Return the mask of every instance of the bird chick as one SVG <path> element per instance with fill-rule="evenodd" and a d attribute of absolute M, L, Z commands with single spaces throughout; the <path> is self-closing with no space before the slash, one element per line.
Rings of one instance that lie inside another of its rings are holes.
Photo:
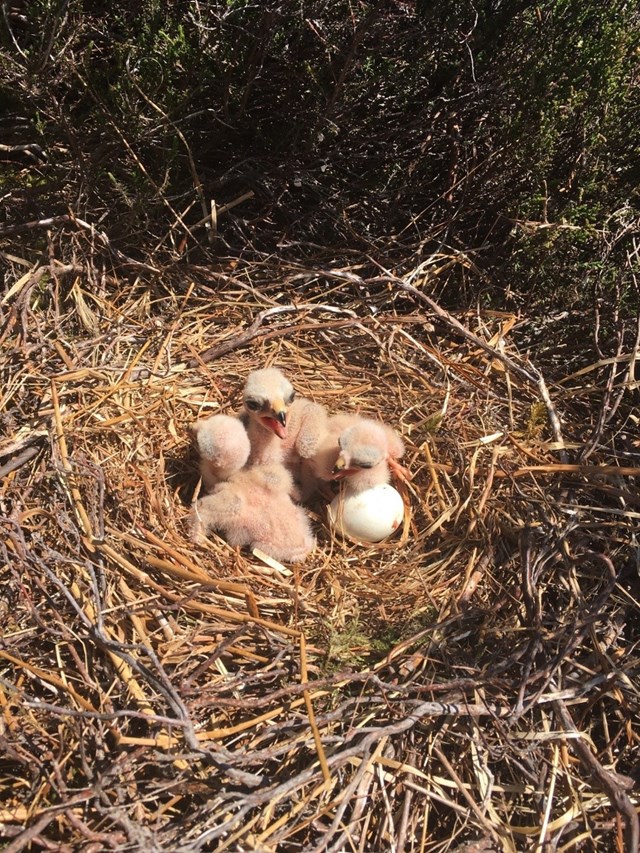
<path fill-rule="evenodd" d="M 334 480 L 334 468 L 340 452 L 338 441 L 341 433 L 358 421 L 358 416 L 349 414 L 338 414 L 324 418 L 324 430 L 319 438 L 315 443 L 315 451 L 301 461 L 299 478 L 303 497 L 308 500 L 320 492 L 326 499 L 330 497 L 324 484 Z"/>
<path fill-rule="evenodd" d="M 340 414 L 329 418 L 329 428 L 312 463 L 312 468 L 315 475 L 320 481 L 344 480 L 348 490 L 352 492 L 359 492 L 379 484 L 389 482 L 391 469 L 397 472 L 405 472 L 398 461 L 404 453 L 404 445 L 398 433 L 386 424 L 375 420 L 347 414 Z"/>
<path fill-rule="evenodd" d="M 218 414 L 198 421 L 191 427 L 200 458 L 200 472 L 205 490 L 210 492 L 216 484 L 226 480 L 233 474 L 243 468 L 249 457 L 251 447 L 249 437 L 243 424 L 239 418 Z"/>
<path fill-rule="evenodd" d="M 290 409 L 288 421 L 289 425 L 289 437 L 284 441 L 285 463 L 292 474 L 295 482 L 295 498 L 303 503 L 309 500 L 316 488 L 316 477 L 309 478 L 307 473 L 309 469 L 308 463 L 318 451 L 321 441 L 327 430 L 328 416 L 325 408 L 321 405 L 303 398 L 297 398 Z"/>
<path fill-rule="evenodd" d="M 254 371 L 248 376 L 243 395 L 244 407 L 243 417 L 251 444 L 250 464 L 285 463 L 297 479 L 301 460 L 313 457 L 326 430 L 327 415 L 324 407 L 304 398 L 296 398 L 293 386 L 278 368 L 266 368 Z"/>
<path fill-rule="evenodd" d="M 249 461 L 251 465 L 259 465 L 283 462 L 285 456 L 282 442 L 288 438 L 287 421 L 287 413 L 295 398 L 295 392 L 292 385 L 277 368 L 266 368 L 251 372 L 247 379 L 243 394 L 243 418 L 250 441 L 251 449 Z"/>
<path fill-rule="evenodd" d="M 298 562 L 305 559 L 315 546 L 315 538 L 312 533 L 309 520 L 301 507 L 294 504 L 289 495 L 293 487 L 292 476 L 282 465 L 265 465 L 244 469 L 232 475 L 229 480 L 216 485 L 212 493 L 198 501 L 191 515 L 190 524 L 192 537 L 196 541 L 212 530 L 220 532 L 230 545 L 261 550 L 275 559 L 284 562 Z"/>

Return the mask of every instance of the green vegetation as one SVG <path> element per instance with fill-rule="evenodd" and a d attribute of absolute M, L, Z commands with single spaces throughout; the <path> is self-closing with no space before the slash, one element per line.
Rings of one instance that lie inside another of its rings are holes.
<path fill-rule="evenodd" d="M 481 252 L 482 265 L 499 269 L 513 254 L 520 263 L 583 248 L 584 234 L 563 235 L 562 245 L 531 245 L 528 237 L 511 239 L 513 219 L 563 223 L 598 231 L 622 206 L 637 217 L 640 151 L 638 68 L 640 25 L 637 3 L 577 4 L 563 0 L 535 5 L 518 2 L 499 4 L 420 3 L 417 16 L 392 4 L 382 9 L 339 2 L 214 3 L 202 8 L 187 2 L 167 6 L 149 0 L 138 9 L 112 11 L 74 1 L 62 5 L 43 0 L 28 5 L 26 15 L 8 16 L 3 28 L 2 98 L 11 111 L 30 118 L 32 139 L 37 136 L 60 167 L 77 160 L 84 173 L 71 181 L 65 201 L 77 204 L 77 182 L 81 181 L 85 211 L 100 210 L 124 240 L 140 234 L 141 216 L 119 218 L 134 192 L 144 200 L 144 226 L 152 228 L 170 216 L 165 199 L 193 197 L 193 166 L 207 195 L 228 201 L 238 187 L 256 191 L 255 214 L 275 211 L 258 238 L 265 248 L 286 231 L 300 241 L 323 236 L 332 246 L 414 233 Z M 227 234 L 233 246 L 240 236 Z"/>
<path fill-rule="evenodd" d="M 361 666 L 367 658 L 372 647 L 372 642 L 360 622 L 357 614 L 340 626 L 330 627 L 325 641 L 327 650 L 325 666 L 326 672 L 338 671 L 346 667 Z"/>
<path fill-rule="evenodd" d="M 220 206 L 251 190 L 242 218 L 228 217 L 221 237 L 230 253 L 245 252 L 249 236 L 243 222 L 250 217 L 252 251 L 271 251 L 282 242 L 364 250 L 400 267 L 440 245 L 471 252 L 479 268 L 492 274 L 493 287 L 482 298 L 499 307 L 507 290 L 518 303 L 555 307 L 583 300 L 616 281 L 619 297 L 637 305 L 633 281 L 637 260 L 627 264 L 640 209 L 640 85 L 640 13 L 635 2 L 520 2 L 465 4 L 419 2 L 416 13 L 400 5 L 356 6 L 343 2 L 219 2 L 206 5 L 145 3 L 134 12 L 71 0 L 67 5 L 43 0 L 28 5 L 24 15 L 12 9 L 3 24 L 0 85 L 11 141 L 41 143 L 51 161 L 36 177 L 20 174 L 7 223 L 71 210 L 102 227 L 119 248 L 154 255 L 155 265 L 175 261 L 175 248 L 161 238 L 181 215 L 187 227 L 199 220 L 212 197 Z M 188 260 L 202 261 L 202 247 L 189 242 Z M 448 292 L 452 300 L 460 298 L 454 275 Z"/>

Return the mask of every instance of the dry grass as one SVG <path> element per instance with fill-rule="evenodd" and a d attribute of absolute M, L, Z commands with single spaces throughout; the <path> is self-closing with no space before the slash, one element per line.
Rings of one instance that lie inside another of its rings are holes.
<path fill-rule="evenodd" d="M 412 851 L 629 850 L 637 838 L 637 786 L 639 664 L 637 441 L 619 434 L 632 410 L 635 351 L 570 379 L 561 363 L 545 381 L 515 345 L 516 317 L 478 312 L 459 318 L 463 331 L 419 297 L 461 258 L 435 258 L 400 283 L 384 276 L 364 280 L 357 269 L 312 273 L 271 263 L 238 264 L 173 287 L 99 275 L 92 262 L 31 268 L 15 261 L 2 302 L 1 509 L 2 584 L 0 832 L 8 850 Z M 213 538 L 205 548 L 191 545 L 184 524 L 197 479 L 186 427 L 199 416 L 235 408 L 248 371 L 272 362 L 285 370 L 300 392 L 330 407 L 381 415 L 404 434 L 413 481 L 401 487 L 410 512 L 401 538 L 368 550 L 331 538 L 321 504 L 312 508 L 319 548 L 302 566 L 284 569 Z M 622 388 L 615 418 L 599 414 Z"/>

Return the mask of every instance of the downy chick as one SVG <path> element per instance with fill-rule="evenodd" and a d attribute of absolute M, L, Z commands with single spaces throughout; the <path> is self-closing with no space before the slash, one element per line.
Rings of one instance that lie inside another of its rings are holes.
<path fill-rule="evenodd" d="M 297 479 L 301 460 L 313 456 L 326 429 L 327 415 L 324 407 L 304 398 L 296 398 L 293 386 L 278 368 L 266 368 L 254 371 L 248 376 L 243 395 L 244 411 L 242 416 L 251 444 L 250 465 L 256 464 L 285 463 Z"/>
<path fill-rule="evenodd" d="M 409 475 L 398 461 L 404 453 L 404 444 L 398 433 L 383 422 L 348 414 L 340 414 L 330 418 L 327 431 L 311 463 L 311 470 L 320 481 L 344 480 L 348 490 L 352 492 L 362 491 L 380 483 L 389 483 L 391 469 L 403 476 Z"/>
<path fill-rule="evenodd" d="M 198 421 L 191 427 L 200 458 L 200 472 L 205 490 L 210 492 L 217 483 L 227 480 L 230 476 L 245 466 L 250 453 L 250 441 L 243 423 L 236 417 L 218 414 Z"/>
<path fill-rule="evenodd" d="M 227 481 L 217 484 L 211 493 L 198 501 L 191 514 L 190 525 L 192 538 L 196 541 L 212 530 L 219 532 L 230 545 L 260 549 L 279 561 L 288 562 L 297 562 L 305 559 L 315 546 L 315 538 L 312 533 L 309 520 L 302 508 L 292 502 L 290 495 L 293 489 L 292 475 L 281 465 L 275 464 L 246 468 L 231 475 Z"/>

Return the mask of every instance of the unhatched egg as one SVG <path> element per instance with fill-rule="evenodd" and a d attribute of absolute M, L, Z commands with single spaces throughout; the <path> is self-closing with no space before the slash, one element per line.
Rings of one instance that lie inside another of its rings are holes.
<path fill-rule="evenodd" d="M 402 525 L 404 516 L 404 504 L 400 493 L 393 487 L 387 484 L 379 484 L 362 492 L 341 494 L 335 497 L 329 506 L 329 518 L 332 525 L 349 538 L 372 543 L 377 542 L 391 535 Z"/>

